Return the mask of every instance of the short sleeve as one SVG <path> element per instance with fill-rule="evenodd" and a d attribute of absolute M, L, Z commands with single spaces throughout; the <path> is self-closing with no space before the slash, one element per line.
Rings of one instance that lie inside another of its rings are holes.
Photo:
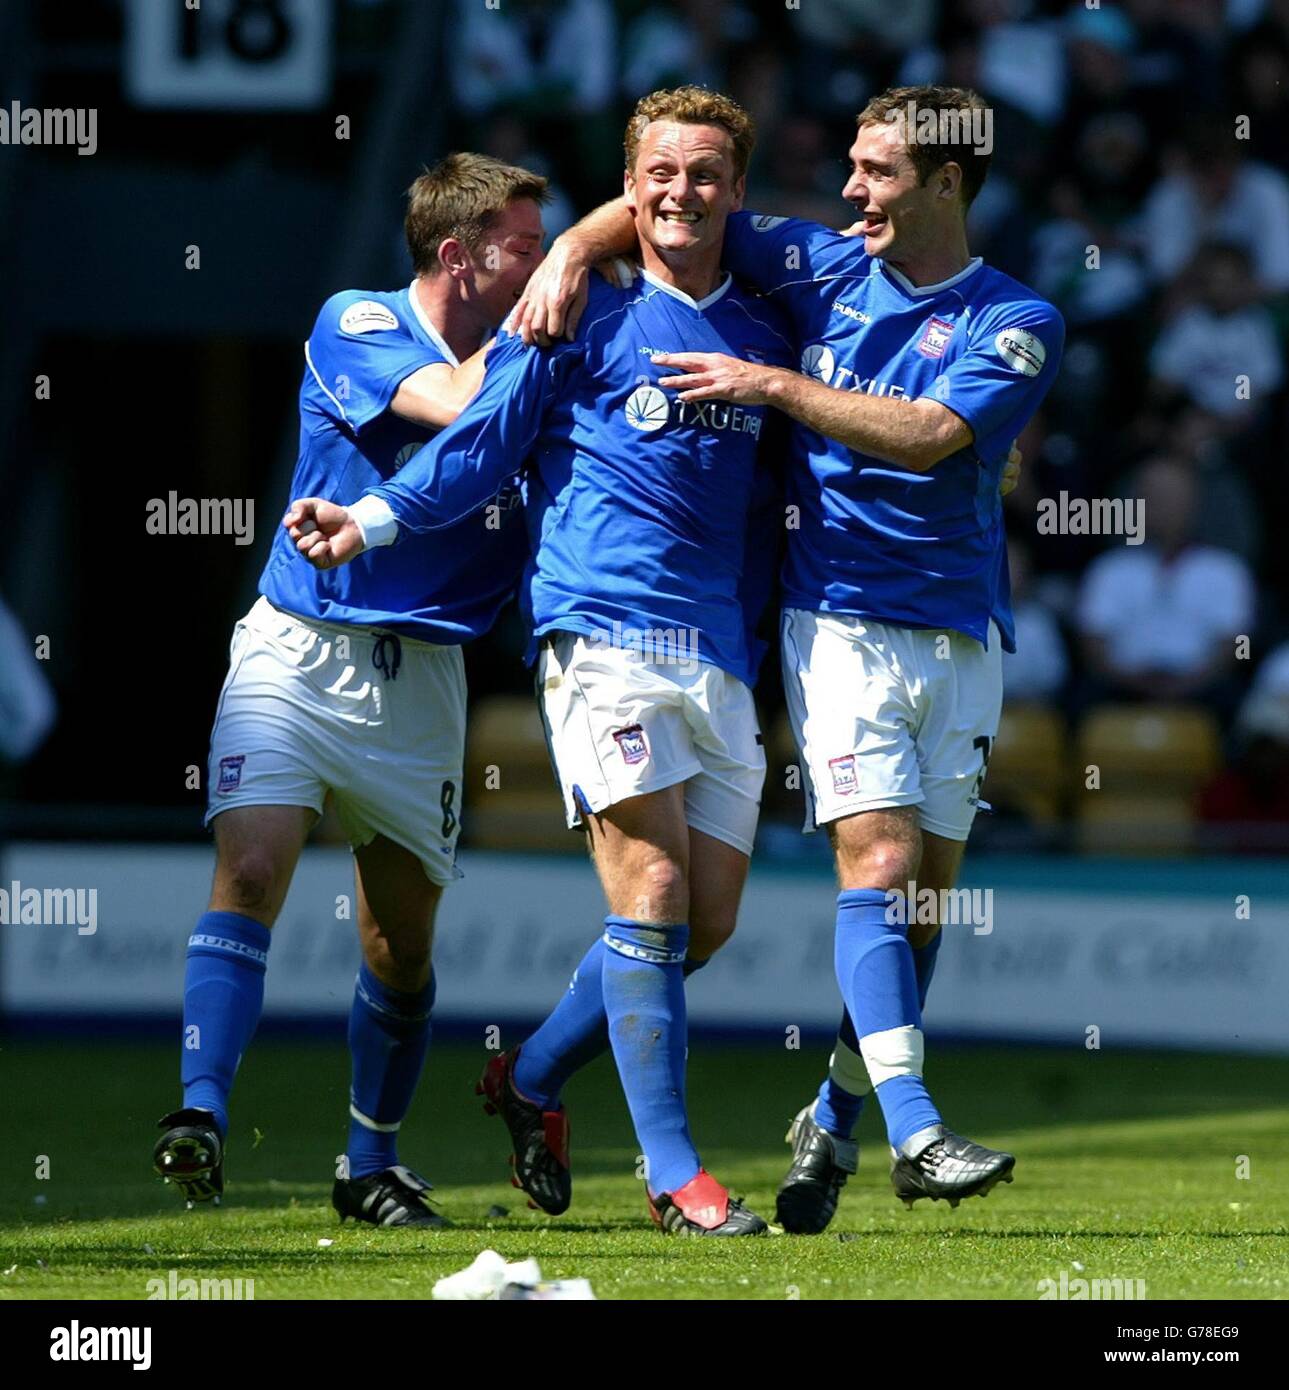
<path fill-rule="evenodd" d="M 990 306 L 972 327 L 967 350 L 947 366 L 922 396 L 944 404 L 972 428 L 977 452 L 984 460 L 1000 451 L 1036 411 L 1058 372 L 1064 340 L 1064 323 L 1058 311 L 1042 300 Z"/>
<path fill-rule="evenodd" d="M 415 340 L 398 312 L 382 302 L 349 290 L 331 297 L 321 309 L 305 348 L 307 366 L 320 392 L 320 409 L 337 422 L 359 432 L 387 409 L 401 381 L 424 366 L 447 362 L 446 356 L 435 347 Z"/>

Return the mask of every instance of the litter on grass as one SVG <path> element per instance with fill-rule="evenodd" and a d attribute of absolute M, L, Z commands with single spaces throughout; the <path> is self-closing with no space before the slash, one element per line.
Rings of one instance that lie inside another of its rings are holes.
<path fill-rule="evenodd" d="M 508 1263 L 497 1251 L 483 1250 L 467 1268 L 438 1280 L 433 1287 L 432 1296 L 435 1300 L 468 1301 L 532 1300 L 536 1301 L 595 1300 L 588 1279 L 578 1279 L 547 1281 L 543 1279 L 537 1261 L 532 1258 Z"/>

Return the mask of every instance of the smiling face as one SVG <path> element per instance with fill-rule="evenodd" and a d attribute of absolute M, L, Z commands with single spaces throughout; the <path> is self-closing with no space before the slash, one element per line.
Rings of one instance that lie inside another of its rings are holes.
<path fill-rule="evenodd" d="M 851 203 L 863 228 L 866 254 L 898 263 L 921 256 L 961 214 L 958 207 L 960 172 L 953 164 L 943 166 L 922 184 L 907 148 L 900 122 L 871 122 L 860 127 L 848 154 L 852 169 L 841 195 Z"/>
<path fill-rule="evenodd" d="M 648 262 L 651 249 L 665 263 L 708 258 L 718 263 L 727 216 L 742 207 L 745 179 L 735 175 L 734 143 L 730 133 L 720 126 L 659 120 L 649 123 L 640 139 L 634 168 L 626 170 L 624 188 Z"/>
<path fill-rule="evenodd" d="M 494 325 L 503 321 L 519 299 L 531 275 L 544 258 L 543 243 L 544 231 L 540 206 L 531 198 L 518 198 L 509 203 L 472 253 L 474 296 L 483 313 L 484 321 Z"/>

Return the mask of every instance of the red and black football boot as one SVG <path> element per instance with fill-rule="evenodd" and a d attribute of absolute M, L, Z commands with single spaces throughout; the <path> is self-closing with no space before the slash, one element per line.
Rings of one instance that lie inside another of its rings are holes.
<path fill-rule="evenodd" d="M 765 1234 L 768 1230 L 767 1223 L 737 1199 L 730 1197 L 728 1190 L 703 1169 L 696 1176 L 672 1193 L 654 1194 L 645 1188 L 651 1217 L 663 1233 L 702 1236 L 752 1236 Z"/>
<path fill-rule="evenodd" d="M 512 1080 L 513 1067 L 521 1049 L 517 1047 L 490 1060 L 475 1090 L 475 1094 L 485 1096 L 485 1113 L 500 1115 L 510 1132 L 513 1148 L 510 1161 L 513 1170 L 512 1184 L 529 1194 L 531 1206 L 557 1216 L 568 1209 L 571 1199 L 571 1176 L 569 1164 L 570 1125 L 565 1107 L 547 1111 L 517 1091 Z"/>

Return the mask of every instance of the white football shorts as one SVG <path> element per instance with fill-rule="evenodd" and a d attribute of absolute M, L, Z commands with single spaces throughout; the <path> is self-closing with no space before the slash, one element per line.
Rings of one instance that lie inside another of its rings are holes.
<path fill-rule="evenodd" d="M 454 865 L 460 818 L 466 700 L 463 658 L 459 645 L 435 645 L 366 628 L 313 621 L 279 610 L 262 597 L 233 629 L 229 672 L 223 686 L 211 738 L 206 823 L 229 808 L 258 805 L 304 806 L 320 813 L 329 790 L 350 844 L 357 849 L 381 834 L 418 856 L 430 880 L 442 886 L 461 876 Z"/>
<path fill-rule="evenodd" d="M 848 615 L 788 608 L 783 614 L 781 631 L 784 684 L 793 732 L 806 772 L 806 831 L 859 811 L 917 804 L 922 829 L 950 840 L 966 841 L 977 810 L 988 757 L 998 730 L 1002 700 L 1001 637 L 991 624 L 989 648 L 962 633 L 900 627 Z"/>
<path fill-rule="evenodd" d="M 751 855 L 766 764 L 752 693 L 743 682 L 715 665 L 693 658 L 683 661 L 651 660 L 632 648 L 599 643 L 574 633 L 559 633 L 544 641 L 538 664 L 537 686 L 554 769 L 563 794 L 569 827 L 621 800 L 683 782 L 686 824 Z"/>

